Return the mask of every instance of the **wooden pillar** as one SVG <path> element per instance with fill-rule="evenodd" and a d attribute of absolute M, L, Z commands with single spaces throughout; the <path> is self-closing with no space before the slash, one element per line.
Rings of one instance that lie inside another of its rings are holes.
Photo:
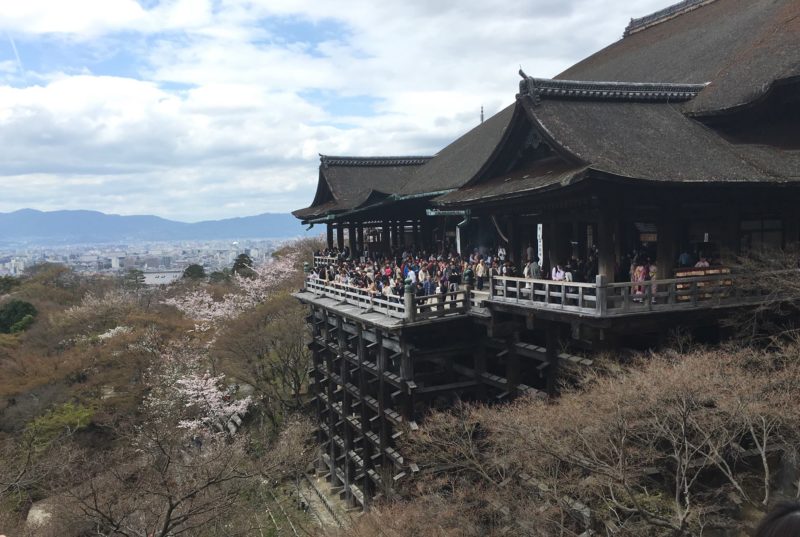
<path fill-rule="evenodd" d="M 368 382 L 366 377 L 368 373 L 365 368 L 364 363 L 367 357 L 367 349 L 362 326 L 358 324 L 357 328 L 358 344 L 357 355 L 359 367 L 358 373 L 358 382 L 360 398 L 360 431 L 363 449 L 361 455 L 364 462 L 364 475 L 362 483 L 362 489 L 364 496 L 364 509 L 368 511 L 371 498 L 372 486 L 368 471 L 374 468 L 372 457 L 373 453 L 373 446 L 366 436 L 367 432 L 371 432 L 368 427 L 370 415 L 368 415 L 369 409 L 365 401 L 368 387 Z"/>
<path fill-rule="evenodd" d="M 657 244 L 656 279 L 668 279 L 673 277 L 675 264 L 678 254 L 677 249 L 678 233 L 677 229 L 678 223 L 678 216 L 674 204 L 670 204 L 663 208 L 657 223 Z"/>
<path fill-rule="evenodd" d="M 546 355 L 548 363 L 547 371 L 546 388 L 548 395 L 552 397 L 556 394 L 559 364 L 558 355 L 560 351 L 559 324 L 552 321 L 545 321 L 546 339 Z"/>
<path fill-rule="evenodd" d="M 486 347 L 484 341 L 485 338 L 481 338 L 477 346 L 474 351 L 473 357 L 474 365 L 474 378 L 479 384 L 477 390 L 477 395 L 480 400 L 485 400 L 487 397 L 487 391 L 485 381 L 483 375 L 486 371 Z"/>
<path fill-rule="evenodd" d="M 379 437 L 380 463 L 383 474 L 384 488 L 388 490 L 390 483 L 390 473 L 387 465 L 393 464 L 387 460 L 385 451 L 388 446 L 389 431 L 385 413 L 385 405 L 386 391 L 384 373 L 387 369 L 388 355 L 387 349 L 383 344 L 383 334 L 377 333 L 378 355 L 378 361 L 377 365 L 378 373 L 378 394 L 377 398 L 378 404 L 378 414 L 377 419 L 379 426 Z"/>
<path fill-rule="evenodd" d="M 388 257 L 389 252 L 390 248 L 390 225 L 389 221 L 384 221 L 382 226 L 381 241 L 384 256 Z"/>
<path fill-rule="evenodd" d="M 550 270 L 555 267 L 556 263 L 558 262 L 555 242 L 556 238 L 555 229 L 555 222 L 553 218 L 548 218 L 547 221 L 543 222 L 543 250 L 545 257 L 542 261 L 542 263 L 547 262 L 548 268 Z"/>
<path fill-rule="evenodd" d="M 741 219 L 738 202 L 737 200 L 727 200 L 725 211 L 725 230 L 726 236 L 722 246 L 723 251 L 721 253 L 723 257 L 722 262 L 729 265 L 735 263 L 735 258 L 740 252 L 740 231 Z"/>
<path fill-rule="evenodd" d="M 326 358 L 327 393 L 328 425 L 328 450 L 329 462 L 330 482 L 332 487 L 339 487 L 341 484 L 336 472 L 336 460 L 337 456 L 336 449 L 336 442 L 333 440 L 336 433 L 338 417 L 333 407 L 335 395 L 335 388 L 331 376 L 334 370 L 333 359 L 333 351 L 328 347 L 325 352 Z M 326 314 L 325 318 L 326 328 L 326 336 L 330 336 L 330 331 Z M 326 337 L 326 342 L 330 341 L 330 337 Z"/>
<path fill-rule="evenodd" d="M 414 248 L 418 250 L 420 249 L 419 238 L 419 221 L 415 219 L 412 223 L 412 239 Z"/>
<path fill-rule="evenodd" d="M 352 396 L 348 390 L 343 388 L 339 391 L 342 395 L 341 407 L 342 413 L 340 420 L 341 425 L 340 432 L 344 445 L 342 449 L 343 460 L 344 488 L 345 503 L 349 506 L 353 506 L 355 502 L 350 486 L 353 481 L 353 463 L 347 455 L 352 449 L 352 432 L 350 423 L 346 418 L 351 414 L 351 402 Z M 338 346 L 338 357 L 340 364 L 339 373 L 343 386 L 348 383 L 349 364 L 343 355 L 347 348 L 347 335 L 343 328 L 343 321 L 341 317 L 337 317 L 337 324 Z M 353 230 L 352 223 L 350 229 Z"/>
<path fill-rule="evenodd" d="M 356 230 L 356 236 L 357 250 L 360 256 L 365 250 L 364 227 L 364 223 L 358 223 Z"/>
<path fill-rule="evenodd" d="M 413 414 L 414 408 L 413 395 L 407 383 L 414 380 L 414 363 L 409 344 L 403 339 L 401 346 L 402 351 L 400 369 L 400 375 L 403 380 L 404 389 L 406 390 L 404 397 L 403 416 L 406 421 L 413 421 Z"/>
<path fill-rule="evenodd" d="M 312 360 L 313 368 L 311 377 L 313 378 L 312 392 L 315 397 L 315 411 L 318 424 L 323 422 L 324 407 L 321 396 L 322 392 L 322 386 L 325 379 L 324 375 L 321 373 L 320 368 L 324 368 L 323 359 L 324 348 L 320 349 L 315 343 L 312 352 Z M 326 451 L 324 450 L 325 442 L 324 431 L 319 427 L 316 434 L 319 451 L 319 456 L 316 463 L 318 470 L 322 471 L 326 468 L 322 455 Z M 321 337 L 321 332 L 316 317 L 316 310 L 312 305 L 310 308 L 312 333 L 314 337 Z"/>
<path fill-rule="evenodd" d="M 511 215 L 509 222 L 509 253 L 511 261 L 519 268 L 522 269 L 521 257 L 520 255 L 522 250 L 519 226 L 519 219 L 517 215 Z M 521 275 L 521 271 L 518 271 L 517 275 Z"/>
<path fill-rule="evenodd" d="M 358 249 L 357 239 L 356 234 L 356 225 L 354 222 L 350 222 L 348 228 L 348 239 L 351 259 L 357 257 Z"/>
<path fill-rule="evenodd" d="M 337 240 L 337 247 L 341 253 L 344 248 L 344 230 L 343 223 L 340 222 L 336 224 Z"/>
<path fill-rule="evenodd" d="M 600 207 L 600 211 L 597 228 L 598 229 L 596 241 L 598 249 L 598 270 L 599 274 L 605 276 L 607 283 L 611 283 L 615 281 L 616 265 L 616 255 L 617 243 L 619 239 L 617 231 L 618 225 L 618 218 L 612 211 L 610 207 Z"/>
<path fill-rule="evenodd" d="M 520 381 L 520 365 L 519 356 L 517 352 L 516 344 L 519 340 L 519 332 L 517 331 L 506 339 L 507 345 L 506 370 L 507 385 L 510 397 L 515 398 L 518 392 L 517 388 Z"/>
<path fill-rule="evenodd" d="M 395 243 L 395 247 L 400 248 L 403 246 L 404 240 L 404 222 L 400 221 L 395 221 L 395 237 L 396 235 Z"/>
<path fill-rule="evenodd" d="M 327 249 L 332 250 L 334 245 L 333 232 L 333 224 L 329 223 L 327 225 L 326 223 L 327 239 Z"/>

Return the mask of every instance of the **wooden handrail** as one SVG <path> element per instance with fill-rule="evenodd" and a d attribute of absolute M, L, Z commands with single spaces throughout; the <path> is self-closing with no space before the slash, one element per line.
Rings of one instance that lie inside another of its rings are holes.
<path fill-rule="evenodd" d="M 655 311 L 664 311 L 751 303 L 759 300 L 759 293 L 744 293 L 734 285 L 738 277 L 726 270 L 707 275 L 636 282 L 604 283 L 604 277 L 598 276 L 596 283 L 571 282 L 496 276 L 492 278 L 490 287 L 491 291 L 490 301 L 518 304 L 523 307 L 537 309 L 555 309 L 566 312 L 601 317 Z M 800 272 L 795 269 L 780 272 Z"/>
<path fill-rule="evenodd" d="M 403 299 L 397 298 L 397 302 L 387 300 L 381 295 L 374 295 L 365 289 L 338 282 L 309 278 L 306 282 L 306 290 L 317 295 L 340 299 L 349 304 L 361 307 L 367 311 L 375 311 L 396 318 L 402 318 L 409 322 L 425 319 L 463 314 L 467 313 L 471 298 L 465 289 L 450 292 L 431 295 L 404 295 Z"/>

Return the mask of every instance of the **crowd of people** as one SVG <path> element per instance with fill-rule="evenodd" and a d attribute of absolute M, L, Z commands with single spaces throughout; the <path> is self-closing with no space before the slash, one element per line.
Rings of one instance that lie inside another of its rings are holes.
<path fill-rule="evenodd" d="M 452 251 L 447 254 L 434 254 L 409 246 L 384 254 L 363 252 L 357 257 L 346 247 L 341 250 L 335 248 L 319 251 L 314 254 L 329 261 L 315 265 L 309 275 L 311 279 L 337 283 L 365 290 L 370 295 L 393 301 L 403 300 L 407 282 L 412 286 L 415 296 L 422 297 L 455 292 L 466 286 L 481 291 L 486 290 L 490 278 L 494 276 L 520 277 L 527 279 L 593 283 L 598 273 L 598 252 L 594 247 L 590 248 L 586 260 L 573 255 L 564 263 L 556 263 L 551 267 L 541 261 L 532 245 L 527 245 L 525 258 L 519 267 L 508 258 L 506 251 L 502 246 L 495 249 L 475 248 L 466 256 Z M 657 279 L 657 267 L 654 259 L 644 251 L 633 251 L 621 259 L 617 265 L 616 281 L 628 281 L 639 284 L 633 288 L 633 294 L 642 294 L 649 282 Z M 677 261 L 679 266 L 704 268 L 711 264 L 702 254 L 695 260 L 689 253 L 682 253 Z"/>
<path fill-rule="evenodd" d="M 527 256 L 520 268 L 509 259 L 503 246 L 496 249 L 474 248 L 468 256 L 453 252 L 446 254 L 434 254 L 411 247 L 396 250 L 386 255 L 374 253 L 356 257 L 345 247 L 341 251 L 335 248 L 318 251 L 315 255 L 328 261 L 316 264 L 309 275 L 310 279 L 337 283 L 361 289 L 373 296 L 393 301 L 403 300 L 407 282 L 412 286 L 415 296 L 424 297 L 458 291 L 466 286 L 482 292 L 488 287 L 489 278 L 496 276 L 522 277 L 528 279 L 551 279 L 555 281 L 593 282 L 598 270 L 597 253 L 592 251 L 587 260 L 581 260 L 574 256 L 564 264 L 557 264 L 551 268 L 542 264 L 531 245 L 526 250 Z"/>

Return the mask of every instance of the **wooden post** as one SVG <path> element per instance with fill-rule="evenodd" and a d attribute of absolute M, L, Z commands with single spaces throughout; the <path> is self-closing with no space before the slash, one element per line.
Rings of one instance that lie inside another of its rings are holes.
<path fill-rule="evenodd" d="M 328 447 L 330 482 L 332 487 L 336 487 L 340 486 L 340 481 L 336 473 L 336 460 L 337 454 L 336 449 L 337 447 L 334 438 L 336 431 L 337 416 L 333 408 L 335 393 L 334 383 L 331 376 L 334 370 L 333 361 L 333 351 L 326 348 L 326 365 L 327 389 L 328 433 Z"/>
<path fill-rule="evenodd" d="M 422 250 L 428 254 L 432 254 L 431 241 L 430 217 L 425 216 L 420 222 L 421 246 Z"/>
<path fill-rule="evenodd" d="M 333 224 L 329 223 L 327 225 L 326 223 L 327 239 L 327 246 L 328 250 L 332 250 L 333 248 L 334 243 L 333 236 Z"/>
<path fill-rule="evenodd" d="M 353 481 L 353 463 L 347 455 L 352 449 L 352 431 L 351 426 L 347 418 L 351 413 L 351 403 L 352 396 L 348 390 L 344 387 L 348 382 L 349 362 L 344 358 L 344 353 L 347 349 L 347 335 L 343 328 L 343 321 L 341 317 L 337 317 L 337 328 L 340 368 L 339 374 L 343 385 L 341 391 L 342 397 L 341 406 L 342 412 L 341 421 L 342 425 L 340 430 L 343 438 L 344 447 L 342 449 L 344 457 L 343 459 L 344 489 L 345 503 L 352 508 L 355 502 L 350 486 Z"/>
<path fill-rule="evenodd" d="M 410 282 L 405 285 L 404 295 L 405 317 L 406 322 L 414 322 L 416 319 L 416 310 L 415 291 L 413 287 Z"/>
<path fill-rule="evenodd" d="M 657 224 L 657 248 L 656 279 L 669 279 L 673 277 L 674 271 L 675 261 L 677 257 L 677 212 L 674 205 L 670 205 L 663 209 Z"/>
<path fill-rule="evenodd" d="M 596 276 L 596 310 L 598 315 L 605 316 L 607 312 L 607 280 L 606 275 L 600 274 Z"/>
<path fill-rule="evenodd" d="M 348 240 L 350 251 L 350 255 L 351 259 L 357 257 L 358 249 L 357 239 L 356 234 L 356 225 L 354 222 L 350 222 L 348 228 Z"/>
<path fill-rule="evenodd" d="M 377 333 L 378 357 L 378 414 L 377 418 L 379 425 L 379 436 L 380 464 L 382 470 L 386 472 L 386 454 L 385 450 L 388 446 L 388 427 L 384 409 L 386 395 L 384 374 L 388 361 L 387 350 L 383 343 L 383 335 L 379 332 Z M 384 487 L 387 492 L 390 485 L 388 478 L 388 473 L 384 473 Z"/>
<path fill-rule="evenodd" d="M 723 243 L 724 251 L 722 252 L 723 258 L 723 262 L 729 265 L 735 262 L 735 256 L 740 253 L 740 222 L 741 218 L 738 203 L 733 200 L 729 200 L 725 208 L 725 228 L 726 236 Z"/>
<path fill-rule="evenodd" d="M 515 215 L 511 215 L 509 219 L 509 250 L 508 254 L 513 264 L 521 269 L 522 265 L 520 257 L 521 251 L 520 230 L 518 229 L 519 225 L 519 218 Z"/>
<path fill-rule="evenodd" d="M 413 421 L 413 395 L 407 383 L 414 380 L 414 364 L 408 342 L 404 338 L 401 342 L 402 351 L 400 365 L 400 375 L 404 382 L 403 382 L 406 392 L 403 398 L 404 399 L 403 412 L 404 418 L 408 421 Z"/>
<path fill-rule="evenodd" d="M 344 250 L 344 227 L 342 222 L 336 224 L 337 238 L 337 246 L 340 252 Z"/>
<path fill-rule="evenodd" d="M 357 325 L 358 345 L 357 355 L 359 366 L 359 385 L 360 403 L 359 407 L 360 413 L 360 432 L 362 439 L 362 458 L 364 462 L 364 475 L 362 487 L 364 495 L 364 509 L 369 511 L 369 505 L 371 498 L 372 485 L 367 470 L 374 468 L 372 457 L 373 451 L 372 443 L 366 437 L 366 433 L 371 432 L 367 425 L 369 421 L 368 408 L 365 402 L 366 391 L 368 386 L 364 364 L 368 353 L 363 333 L 363 326 Z"/>
<path fill-rule="evenodd" d="M 483 375 L 486 371 L 486 347 L 483 339 L 482 338 L 474 352 L 474 378 L 479 384 L 477 394 L 480 400 L 485 400 L 487 396 L 487 390 Z"/>
<path fill-rule="evenodd" d="M 510 398 L 515 398 L 518 392 L 517 387 L 520 381 L 520 367 L 519 356 L 516 348 L 516 344 L 519 340 L 519 332 L 515 330 L 513 334 L 506 339 L 507 344 L 506 373 L 507 384 Z"/>
<path fill-rule="evenodd" d="M 412 223 L 412 238 L 413 244 L 415 249 L 419 250 L 420 247 L 419 242 L 419 230 L 418 232 L 419 222 L 415 219 Z"/>
<path fill-rule="evenodd" d="M 384 256 L 388 258 L 391 249 L 390 240 L 390 225 L 389 221 L 384 220 L 382 227 L 381 242 Z"/>
<path fill-rule="evenodd" d="M 600 216 L 598 222 L 598 232 L 597 243 L 599 252 L 598 265 L 598 274 L 606 277 L 606 281 L 610 283 L 615 281 L 616 265 L 616 257 L 615 253 L 619 237 L 616 236 L 616 230 L 618 226 L 618 218 L 614 216 L 609 207 L 600 207 Z"/>
<path fill-rule="evenodd" d="M 393 246 L 398 249 L 402 244 L 402 231 L 403 227 L 401 221 L 394 221 L 394 233 Z"/>
<path fill-rule="evenodd" d="M 570 223 L 572 224 L 570 244 L 570 248 L 571 256 L 578 258 L 585 257 L 585 249 L 581 252 L 581 228 L 579 220 L 574 220 Z M 585 231 L 583 234 L 585 238 Z"/>
<path fill-rule="evenodd" d="M 551 321 L 545 322 L 546 338 L 546 356 L 549 364 L 547 370 L 546 389 L 549 396 L 553 397 L 556 393 L 558 374 L 558 356 L 560 349 L 560 341 L 558 330 L 558 323 Z"/>
<path fill-rule="evenodd" d="M 556 223 L 554 217 L 549 217 L 546 222 L 543 223 L 543 251 L 547 261 L 548 266 L 547 268 L 551 271 L 559 262 L 556 241 Z M 541 261 L 544 263 L 545 259 Z"/>

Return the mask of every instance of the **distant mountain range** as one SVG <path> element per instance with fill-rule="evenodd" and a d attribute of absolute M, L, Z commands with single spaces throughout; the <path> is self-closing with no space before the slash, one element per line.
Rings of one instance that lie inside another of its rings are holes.
<path fill-rule="evenodd" d="M 0 244 L 20 244 L 43 245 L 104 243 L 144 241 L 207 240 L 250 238 L 290 238 L 306 235 L 305 228 L 291 214 L 267 213 L 253 216 L 189 223 L 174 221 L 150 215 L 125 216 L 101 213 L 96 211 L 70 210 L 46 212 L 29 209 L 24 209 L 9 213 L 0 213 Z"/>

